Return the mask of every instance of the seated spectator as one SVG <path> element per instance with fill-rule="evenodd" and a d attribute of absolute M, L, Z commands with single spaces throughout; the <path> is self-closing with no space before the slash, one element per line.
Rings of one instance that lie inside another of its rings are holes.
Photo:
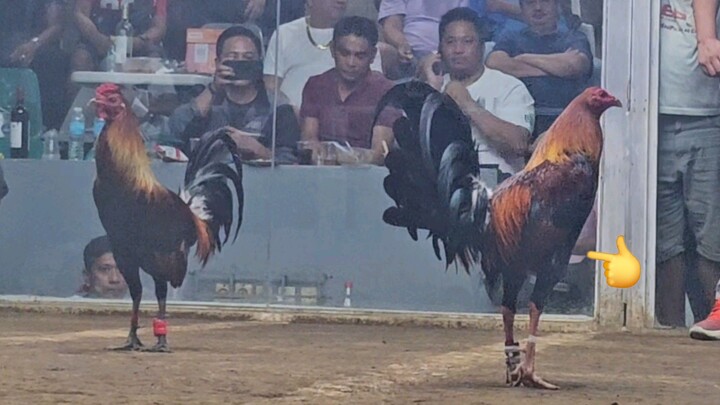
<path fill-rule="evenodd" d="M 102 63 L 113 46 L 111 36 L 115 35 L 116 26 L 122 20 L 122 13 L 120 7 L 120 2 L 111 0 L 76 0 L 74 12 L 75 23 L 80 34 L 80 41 L 72 56 L 71 63 L 72 71 L 89 71 L 102 69 Z M 133 47 L 133 56 L 154 56 L 162 54 L 161 42 L 166 32 L 167 0 L 131 0 L 129 20 L 134 30 Z"/>
<path fill-rule="evenodd" d="M 498 40 L 487 59 L 487 66 L 514 76 L 522 80 L 535 100 L 536 110 L 536 121 L 532 139 L 536 138 L 548 128 L 567 105 L 586 88 L 593 71 L 593 59 L 589 43 L 584 34 L 576 30 L 560 31 L 558 27 L 558 16 L 556 0 L 520 0 L 521 10 L 528 27 L 520 31 L 509 33 Z"/>
<path fill-rule="evenodd" d="M 244 160 L 262 159 L 271 159 L 274 97 L 273 93 L 265 89 L 262 76 L 261 44 L 259 38 L 250 30 L 242 26 L 234 26 L 225 30 L 218 39 L 217 44 L 216 70 L 213 82 L 201 93 L 190 102 L 179 107 L 174 111 L 169 120 L 169 126 L 172 136 L 185 144 L 187 152 L 190 138 L 199 138 L 202 134 L 210 132 L 222 127 L 229 127 L 231 136 L 235 141 Z M 293 163 L 295 146 L 300 136 L 300 128 L 292 108 L 281 92 L 278 99 L 276 147 L 275 160 L 284 163 Z M 233 71 L 231 67 L 223 63 L 228 61 L 251 61 L 245 73 Z M 234 79 L 237 74 L 242 74 L 243 79 Z"/>
<path fill-rule="evenodd" d="M 69 77 L 69 66 L 68 55 L 60 48 L 60 39 L 66 27 L 64 0 L 21 1 L 0 0 L 0 42 L 0 67 L 29 68 L 37 75 L 40 93 L 44 127 L 59 129 L 70 105 L 65 101 L 65 93 L 63 85 Z"/>
<path fill-rule="evenodd" d="M 387 42 L 398 50 L 401 63 L 420 60 L 438 49 L 438 26 L 441 16 L 451 9 L 468 5 L 468 0 L 448 0 L 444 1 L 430 0 L 381 0 L 378 16 L 378 20 L 382 27 L 384 37 Z"/>
<path fill-rule="evenodd" d="M 90 241 L 86 246 L 83 253 L 84 259 L 84 265 L 83 274 L 84 282 L 76 296 L 87 298 L 101 298 L 118 299 L 126 297 L 128 292 L 128 287 L 115 262 L 110 243 L 107 236 L 101 236 Z"/>
<path fill-rule="evenodd" d="M 484 66 L 482 59 L 484 52 L 484 43 L 488 35 L 487 28 L 476 12 L 468 8 L 456 8 L 443 15 L 439 25 L 440 51 L 424 59 L 420 69 L 421 78 L 437 89 L 443 91 L 454 99 L 471 121 L 473 135 L 479 151 L 479 160 L 481 164 L 497 164 L 500 172 L 498 176 L 499 180 L 522 169 L 524 165 L 534 121 L 534 100 L 521 81 L 507 74 Z M 444 74 L 439 76 L 432 68 L 437 65 L 443 66 Z"/>
<path fill-rule="evenodd" d="M 333 34 L 333 26 L 344 16 L 347 5 L 347 0 L 306 0 L 308 15 L 282 25 L 277 29 L 280 33 L 280 42 L 277 41 L 278 32 L 274 33 L 269 42 L 264 63 L 264 71 L 266 84 L 268 89 L 273 89 L 278 85 L 280 91 L 286 95 L 295 109 L 299 110 L 302 100 L 302 91 L 308 79 L 312 76 L 323 73 L 334 66 L 334 61 L 330 52 L 330 44 Z M 378 50 L 378 54 L 372 61 L 371 68 L 376 71 L 383 72 L 381 56 Z M 276 51 L 279 47 L 276 71 Z"/>
<path fill-rule="evenodd" d="M 496 41 L 501 37 L 511 32 L 520 31 L 528 26 L 523 17 L 520 8 L 520 0 L 470 0 L 470 7 L 482 16 L 486 16 L 493 26 L 491 40 Z M 575 30 L 581 22 L 578 16 L 572 14 L 571 5 L 570 0 L 558 0 L 558 10 L 559 14 L 558 27 L 560 31 Z"/>
<path fill-rule="evenodd" d="M 304 88 L 300 114 L 303 120 L 302 137 L 304 141 L 336 141 L 343 145 L 348 143 L 354 148 L 372 149 L 373 155 L 372 164 L 382 164 L 384 160 L 383 148 L 393 143 L 392 123 L 399 117 L 399 112 L 389 109 L 383 111 L 375 127 L 371 127 L 373 122 L 376 107 L 383 95 L 393 87 L 393 83 L 378 72 L 371 70 L 371 64 L 376 54 L 376 45 L 378 41 L 378 31 L 374 22 L 364 17 L 344 17 L 335 26 L 330 49 L 336 66 L 321 74 L 311 77 Z"/>

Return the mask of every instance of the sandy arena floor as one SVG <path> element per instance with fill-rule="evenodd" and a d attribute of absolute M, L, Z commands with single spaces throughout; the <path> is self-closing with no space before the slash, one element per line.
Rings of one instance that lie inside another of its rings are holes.
<path fill-rule="evenodd" d="M 0 326 L 0 404 L 90 404 L 309 403 L 378 404 L 382 403 L 473 404 L 720 404 L 720 369 L 715 366 L 720 356 L 720 342 L 697 342 L 677 333 L 667 336 L 635 336 L 628 334 L 546 334 L 539 344 L 538 367 L 541 376 L 561 386 L 561 391 L 551 392 L 505 387 L 501 332 L 483 332 L 475 330 L 409 327 L 266 323 L 183 318 L 170 320 L 169 340 L 173 353 L 109 352 L 104 348 L 124 342 L 128 318 L 114 315 L 58 315 L 1 312 Z M 144 317 L 140 337 L 146 345 L 154 343 L 148 317 Z"/>

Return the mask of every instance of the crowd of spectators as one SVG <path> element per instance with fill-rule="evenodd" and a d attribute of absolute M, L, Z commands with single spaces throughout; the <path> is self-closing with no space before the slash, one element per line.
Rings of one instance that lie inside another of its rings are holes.
<path fill-rule="evenodd" d="M 594 63 L 591 43 L 579 28 L 579 17 L 571 13 L 569 0 L 316 0 L 222 0 L 207 2 L 183 0 L 130 0 L 129 18 L 134 29 L 133 56 L 145 56 L 184 61 L 186 49 L 186 29 L 215 24 L 234 26 L 219 39 L 213 83 L 167 109 L 166 136 L 187 152 L 193 138 L 226 125 L 247 160 L 275 158 L 278 163 L 297 163 L 297 144 L 332 142 L 364 153 L 368 163 L 383 164 L 383 150 L 393 142 L 392 121 L 396 115 L 388 110 L 371 129 L 375 105 L 383 94 L 396 82 L 417 78 L 443 84 L 437 88 L 473 103 L 491 115 L 481 117 L 473 111 L 474 135 L 491 160 L 499 161 L 506 174 L 519 169 L 534 139 L 546 129 L 569 101 L 591 83 Z M 106 70 L 106 57 L 113 47 L 112 36 L 121 16 L 121 0 L 33 0 L 16 7 L 4 7 L 0 0 L 0 7 L 9 11 L 0 23 L 0 66 L 30 68 L 36 73 L 40 84 L 44 127 L 60 129 L 79 87 L 69 79 L 73 71 Z M 440 26 L 442 16 L 457 15 L 476 28 L 442 44 L 443 30 L 454 24 Z M 473 65 L 470 77 L 460 78 L 458 59 L 469 59 Z M 239 81 L 230 65 L 250 69 L 252 76 Z M 437 61 L 447 68 L 441 75 L 426 75 Z"/>

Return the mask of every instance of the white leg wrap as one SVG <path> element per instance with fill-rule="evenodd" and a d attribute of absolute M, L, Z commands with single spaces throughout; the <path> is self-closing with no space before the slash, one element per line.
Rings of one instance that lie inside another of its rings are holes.
<path fill-rule="evenodd" d="M 534 335 L 529 335 L 527 341 L 530 343 L 536 343 L 538 338 Z"/>

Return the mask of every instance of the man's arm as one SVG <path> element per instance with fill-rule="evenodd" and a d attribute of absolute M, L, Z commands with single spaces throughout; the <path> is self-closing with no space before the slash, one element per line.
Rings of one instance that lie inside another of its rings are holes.
<path fill-rule="evenodd" d="M 318 86 L 318 82 L 311 77 L 306 83 L 303 89 L 301 104 L 298 112 L 301 122 L 301 139 L 304 141 L 319 141 L 319 121 L 321 104 L 320 101 L 322 90 Z"/>
<path fill-rule="evenodd" d="M 246 132 L 233 127 L 226 127 L 227 130 L 230 137 L 234 140 L 242 159 L 248 160 L 261 159 L 270 159 L 272 155 L 272 151 L 268 148 L 258 141 L 257 137 Z"/>
<path fill-rule="evenodd" d="M 501 13 L 505 15 L 519 19 L 521 18 L 521 11 L 519 5 L 506 2 L 505 0 L 487 0 L 487 11 Z"/>
<path fill-rule="evenodd" d="M 523 156 L 527 153 L 529 139 L 531 134 L 528 130 L 512 123 L 503 120 L 497 117 L 478 105 L 474 103 L 472 105 L 466 106 L 463 110 L 472 122 L 487 139 L 492 146 L 502 154 L 507 155 Z"/>
<path fill-rule="evenodd" d="M 407 43 L 403 30 L 404 22 L 404 16 L 400 14 L 395 14 L 384 18 L 381 20 L 381 24 L 385 41 L 399 49 L 402 45 Z"/>
<path fill-rule="evenodd" d="M 390 148 L 394 140 L 394 134 L 391 127 L 380 125 L 376 125 L 372 131 L 373 134 L 371 143 L 372 157 L 370 163 L 380 166 L 384 164 L 385 154 L 385 148 Z"/>
<path fill-rule="evenodd" d="M 282 48 L 280 51 L 277 69 L 277 71 L 275 70 L 276 50 L 279 45 L 277 44 L 278 40 L 277 30 L 272 34 L 268 44 L 267 49 L 265 54 L 263 71 L 264 75 L 263 78 L 266 89 L 272 92 L 276 88 L 280 88 L 283 80 L 283 69 Z"/>
<path fill-rule="evenodd" d="M 154 14 L 151 26 L 146 32 L 133 38 L 133 49 L 140 51 L 147 51 L 151 45 L 156 46 L 160 44 L 166 33 L 167 27 L 167 0 L 157 0 Z"/>
<path fill-rule="evenodd" d="M 720 40 L 718 40 L 716 32 L 716 19 L 719 0 L 693 0 L 693 4 L 696 28 L 698 47 L 698 61 L 707 75 L 714 76 L 720 74 Z"/>
<path fill-rule="evenodd" d="M 45 45 L 58 41 L 64 29 L 65 24 L 63 4 L 57 1 L 52 1 L 47 5 L 46 12 L 46 28 L 35 38 L 22 44 L 15 49 L 10 56 L 10 60 L 14 63 L 18 63 L 22 66 L 26 67 L 30 65 L 33 61 L 37 51 Z"/>
<path fill-rule="evenodd" d="M 192 136 L 198 137 L 206 131 L 208 126 L 209 121 L 208 117 L 200 114 L 194 106 L 192 100 L 191 102 L 178 106 L 169 117 L 168 124 L 169 132 L 174 139 L 183 143 L 187 143 Z"/>
<path fill-rule="evenodd" d="M 302 125 L 302 141 L 312 141 L 319 142 L 319 119 L 315 117 L 304 117 Z"/>
<path fill-rule="evenodd" d="M 503 72 L 517 78 L 546 76 L 547 73 L 536 67 L 524 62 L 518 58 L 510 55 L 517 55 L 523 52 L 523 48 L 519 45 L 523 42 L 523 37 L 518 33 L 511 33 L 500 37 L 493 48 L 486 61 L 486 66 Z"/>
<path fill-rule="evenodd" d="M 47 12 L 47 28 L 37 37 L 39 38 L 38 45 L 40 47 L 47 43 L 59 40 L 61 34 L 64 29 L 65 22 L 64 17 L 65 14 L 63 8 L 64 8 L 63 4 L 55 1 L 53 1 L 48 5 Z"/>
<path fill-rule="evenodd" d="M 404 15 L 392 15 L 382 19 L 382 26 L 383 36 L 386 42 L 396 48 L 402 62 L 407 62 L 413 59 L 413 55 L 412 48 L 405 36 L 403 31 L 404 19 Z"/>
<path fill-rule="evenodd" d="M 93 45 L 100 54 L 106 54 L 112 46 L 111 38 L 102 34 L 97 28 L 90 18 L 91 13 L 94 0 L 76 0 L 74 14 L 77 28 L 81 34 L 89 43 Z"/>
<path fill-rule="evenodd" d="M 548 74 L 544 71 L 517 58 L 510 57 L 505 51 L 492 51 L 488 57 L 486 63 L 487 67 L 498 70 L 518 78 L 527 77 L 547 76 Z"/>
<path fill-rule="evenodd" d="M 515 59 L 541 70 L 549 75 L 567 78 L 578 77 L 586 74 L 591 67 L 591 61 L 586 55 L 579 51 L 574 49 L 568 49 L 566 52 L 546 55 L 528 53 L 519 55 Z"/>
<path fill-rule="evenodd" d="M 383 0 L 378 11 L 378 20 L 382 30 L 384 41 L 388 43 L 397 49 L 402 62 L 408 62 L 413 59 L 412 49 L 404 33 L 404 19 L 406 11 L 406 5 L 404 0 Z"/>
<path fill-rule="evenodd" d="M 472 123 L 489 142 L 493 148 L 505 155 L 525 156 L 528 149 L 528 145 L 531 133 L 527 129 L 513 123 L 504 120 L 494 115 L 476 103 L 471 97 L 466 87 L 459 82 L 453 81 L 448 84 L 445 91 L 449 95 L 456 101 L 462 110 L 470 119 Z"/>
<path fill-rule="evenodd" d="M 392 128 L 397 119 L 401 118 L 403 115 L 402 111 L 394 107 L 386 107 L 381 111 L 375 124 L 372 130 L 371 149 L 372 153 L 371 164 L 384 165 L 385 153 L 392 145 L 394 141 L 394 133 Z"/>

